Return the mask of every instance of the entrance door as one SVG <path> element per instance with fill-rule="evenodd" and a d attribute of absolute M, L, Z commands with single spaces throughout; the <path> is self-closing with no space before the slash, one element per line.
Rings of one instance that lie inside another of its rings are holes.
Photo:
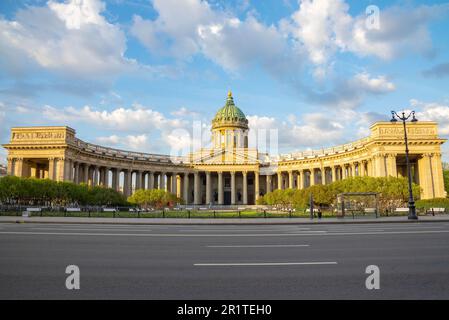
<path fill-rule="evenodd" d="M 231 192 L 229 191 L 224 191 L 224 205 L 230 205 L 231 203 Z"/>

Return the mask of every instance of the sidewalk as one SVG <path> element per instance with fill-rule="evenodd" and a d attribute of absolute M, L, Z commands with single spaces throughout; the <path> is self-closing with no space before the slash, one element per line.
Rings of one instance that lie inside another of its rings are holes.
<path fill-rule="evenodd" d="M 363 218 L 358 218 L 354 219 L 350 218 L 324 218 L 320 220 L 316 219 L 312 220 L 305 218 L 244 218 L 240 219 L 236 218 L 218 218 L 214 219 L 204 218 L 194 218 L 190 219 L 184 218 L 93 218 L 71 217 L 26 217 L 4 216 L 0 217 L 0 223 L 35 223 L 80 224 L 118 224 L 141 225 L 267 225 L 272 224 L 281 225 L 304 224 L 348 224 L 371 223 L 405 223 L 428 222 L 449 222 L 449 215 L 439 215 L 435 216 L 420 216 L 418 221 L 408 220 L 406 216 L 400 217 Z"/>

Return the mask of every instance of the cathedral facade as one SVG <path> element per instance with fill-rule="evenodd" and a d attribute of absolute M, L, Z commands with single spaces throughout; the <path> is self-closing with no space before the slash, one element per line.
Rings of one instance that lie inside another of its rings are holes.
<path fill-rule="evenodd" d="M 212 122 L 210 147 L 197 150 L 185 156 L 173 156 L 126 151 L 93 144 L 77 139 L 75 130 L 67 126 L 55 127 L 12 127 L 9 143 L 2 145 L 8 152 L 8 174 L 23 177 L 48 178 L 53 180 L 111 187 L 129 196 L 137 189 L 164 189 L 178 195 L 189 204 L 246 205 L 255 203 L 260 196 L 276 189 L 296 188 L 300 189 L 317 184 L 327 184 L 353 176 L 392 177 L 407 177 L 405 157 L 404 131 L 401 123 L 379 122 L 372 124 L 368 137 L 342 145 L 320 150 L 292 153 L 284 155 L 269 155 L 249 146 L 249 129 L 247 117 L 235 104 L 230 92 L 225 104 L 216 114 Z M 421 199 L 445 197 L 441 154 L 441 146 L 446 140 L 439 137 L 436 122 L 424 122 L 407 123 L 407 130 L 413 181 L 422 188 Z"/>

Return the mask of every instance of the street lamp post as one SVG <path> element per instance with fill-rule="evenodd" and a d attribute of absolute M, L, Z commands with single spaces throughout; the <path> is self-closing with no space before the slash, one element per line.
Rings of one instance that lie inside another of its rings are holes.
<path fill-rule="evenodd" d="M 415 116 L 415 111 L 411 111 L 407 117 L 403 111 L 401 117 L 396 111 L 391 111 L 392 117 L 391 122 L 396 123 L 399 118 L 403 123 L 404 132 L 405 148 L 406 162 L 408 178 L 409 201 L 408 202 L 409 211 L 408 220 L 417 220 L 418 218 L 416 214 L 416 209 L 414 200 L 413 196 L 412 185 L 412 177 L 409 156 L 408 141 L 406 127 L 406 121 L 412 116 L 411 122 L 413 123 L 418 121 Z"/>

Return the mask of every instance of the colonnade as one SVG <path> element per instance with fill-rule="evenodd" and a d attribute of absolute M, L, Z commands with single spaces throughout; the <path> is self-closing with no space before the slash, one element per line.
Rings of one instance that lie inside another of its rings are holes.
<path fill-rule="evenodd" d="M 110 166 L 92 161 L 78 161 L 65 157 L 54 157 L 43 159 L 8 157 L 8 174 L 25 177 L 47 178 L 58 181 L 71 181 L 78 184 L 85 183 L 91 186 L 106 186 L 121 192 L 126 196 L 130 196 L 134 191 L 141 189 L 163 189 L 183 198 L 187 204 L 254 204 L 260 196 L 277 189 L 295 188 L 300 189 L 319 184 L 327 184 L 350 177 L 365 176 L 381 177 L 392 176 L 407 176 L 403 156 L 391 153 L 373 155 L 363 160 L 334 162 L 327 163 L 318 161 L 302 162 L 280 162 L 276 171 L 267 172 L 262 165 L 250 170 L 232 171 L 232 165 L 222 165 L 221 169 L 203 167 L 170 165 L 153 167 L 142 164 L 130 168 L 125 161 L 119 165 L 110 160 Z M 423 189 L 422 198 L 444 197 L 441 153 L 426 153 L 412 156 L 412 174 L 415 183 L 419 183 Z"/>
<path fill-rule="evenodd" d="M 280 189 L 294 188 L 301 189 L 318 184 L 328 184 L 333 182 L 351 177 L 364 176 L 371 176 L 373 171 L 371 164 L 371 160 L 364 160 L 337 165 L 327 166 L 312 166 L 308 168 L 292 169 L 284 170 L 280 169 L 277 173 L 277 188 Z M 272 186 L 272 182 L 271 184 L 267 181 L 268 185 Z"/>

